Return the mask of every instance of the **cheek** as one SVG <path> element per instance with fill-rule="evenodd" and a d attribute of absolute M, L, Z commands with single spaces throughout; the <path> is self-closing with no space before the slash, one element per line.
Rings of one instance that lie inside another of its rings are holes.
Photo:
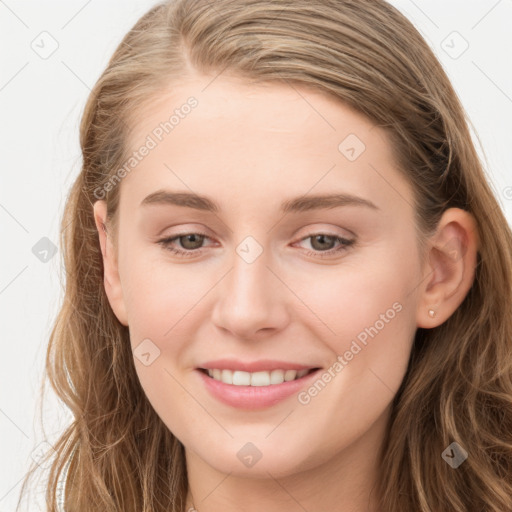
<path fill-rule="evenodd" d="M 196 326 L 193 321 L 194 314 L 200 311 L 201 298 L 206 292 L 204 279 L 196 272 L 187 269 L 187 265 L 174 265 L 132 253 L 124 263 L 126 300 L 129 322 L 130 339 L 133 352 L 136 371 L 141 385 L 147 398 L 157 413 L 172 430 L 176 430 L 181 434 L 180 427 L 190 398 L 181 384 L 186 376 L 178 366 L 187 350 Z"/>
<path fill-rule="evenodd" d="M 337 266 L 323 267 L 306 272 L 297 272 L 288 278 L 297 285 L 294 290 L 309 308 L 335 333 L 352 331 L 356 333 L 378 320 L 380 314 L 392 309 L 396 301 L 402 304 L 407 300 L 411 300 L 406 296 L 413 290 L 414 270 L 411 266 L 391 255 L 387 257 L 383 252 L 371 260 L 353 259 Z"/>
<path fill-rule="evenodd" d="M 187 316 L 194 313 L 194 308 L 200 303 L 202 298 L 215 283 L 212 273 L 207 269 L 196 267 L 192 264 L 177 264 L 166 260 L 164 255 L 153 250 L 138 254 L 131 254 L 124 264 L 125 299 L 131 331 L 132 329 L 145 336 L 163 340 L 169 337 L 180 324 L 181 320 Z"/>
<path fill-rule="evenodd" d="M 319 377 L 322 382 L 315 383 L 298 396 L 299 402 L 312 417 L 318 418 L 318 428 L 330 431 L 333 425 L 346 425 L 346 436 L 340 443 L 345 442 L 370 425 L 386 410 L 402 383 L 407 367 L 415 331 L 415 309 L 410 285 L 414 271 L 413 267 L 405 268 L 395 258 L 378 260 L 371 266 L 341 272 L 329 280 L 317 279 L 309 284 L 309 295 L 303 295 L 303 299 L 322 320 L 322 325 L 312 315 L 308 325 L 316 325 L 316 333 L 323 333 L 322 342 L 332 350 L 332 361 Z M 329 444 L 326 440 L 324 449 L 329 450 Z M 303 293 L 307 293 L 308 286 L 304 286 Z"/>
<path fill-rule="evenodd" d="M 351 373 L 364 373 L 370 368 L 380 369 L 384 374 L 398 375 L 406 369 L 416 326 L 415 321 L 414 283 L 416 278 L 416 271 L 413 261 L 405 261 L 390 249 L 367 261 L 353 259 L 337 267 L 324 267 L 308 274 L 302 273 L 293 277 L 298 286 L 297 294 L 308 307 L 307 317 L 309 325 L 319 325 L 316 329 L 316 333 L 323 332 L 322 341 L 333 350 L 333 361 L 338 355 L 343 357 L 351 368 Z M 394 385 L 398 382 L 393 378 Z"/>

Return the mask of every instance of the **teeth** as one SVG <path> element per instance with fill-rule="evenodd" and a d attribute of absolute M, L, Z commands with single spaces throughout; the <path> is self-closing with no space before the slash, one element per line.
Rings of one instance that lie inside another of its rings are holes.
<path fill-rule="evenodd" d="M 298 379 L 306 375 L 310 369 L 304 369 L 299 371 L 293 370 L 285 370 L 277 369 L 270 372 L 268 371 L 251 372 L 214 369 L 208 369 L 208 375 L 214 379 L 223 383 L 241 386 L 268 386 Z"/>

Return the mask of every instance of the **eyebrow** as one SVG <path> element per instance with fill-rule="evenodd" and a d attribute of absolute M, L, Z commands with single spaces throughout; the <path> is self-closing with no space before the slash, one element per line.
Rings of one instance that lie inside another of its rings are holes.
<path fill-rule="evenodd" d="M 281 206 L 282 213 L 301 212 L 319 209 L 328 209 L 346 206 L 361 206 L 376 210 L 381 210 L 374 203 L 369 200 L 354 195 L 343 193 L 334 193 L 336 194 L 311 195 L 298 197 L 284 201 Z M 159 190 L 150 194 L 141 201 L 141 206 L 160 205 L 171 205 L 185 207 L 212 212 L 219 212 L 221 209 L 217 203 L 208 197 L 189 192 L 174 192 L 166 190 Z"/>

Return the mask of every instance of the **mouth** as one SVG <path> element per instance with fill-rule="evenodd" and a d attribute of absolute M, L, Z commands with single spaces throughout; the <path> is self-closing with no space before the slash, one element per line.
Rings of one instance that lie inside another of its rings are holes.
<path fill-rule="evenodd" d="M 287 365 L 296 367 L 286 369 L 266 363 L 257 363 L 260 368 L 251 372 L 233 369 L 239 367 L 230 364 L 231 368 L 214 368 L 221 363 L 211 364 L 212 368 L 196 368 L 196 372 L 205 388 L 211 396 L 225 405 L 242 410 L 250 411 L 271 408 L 297 394 L 306 387 L 311 385 L 321 369 L 320 367 L 308 368 L 301 365 Z M 262 364 L 273 369 L 261 370 Z M 286 366 L 286 363 L 280 363 L 280 366 Z"/>
<path fill-rule="evenodd" d="M 306 368 L 298 370 L 290 369 L 275 369 L 271 371 L 263 371 L 249 372 L 241 370 L 236 370 L 215 368 L 211 369 L 201 368 L 196 369 L 211 379 L 222 383 L 235 386 L 268 387 L 280 385 L 284 383 L 303 379 L 321 368 L 316 367 L 314 368 Z"/>

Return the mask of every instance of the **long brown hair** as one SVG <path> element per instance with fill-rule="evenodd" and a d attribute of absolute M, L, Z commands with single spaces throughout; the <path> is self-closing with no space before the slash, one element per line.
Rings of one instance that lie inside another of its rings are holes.
<path fill-rule="evenodd" d="M 177 0 L 153 6 L 124 37 L 88 98 L 79 131 L 84 163 L 67 200 L 60 230 L 65 269 L 65 295 L 49 341 L 46 363 L 48 381 L 75 418 L 46 456 L 53 457 L 45 496 L 49 512 L 57 511 L 58 482 L 67 462 L 65 512 L 183 512 L 188 487 L 183 447 L 164 424 L 146 399 L 135 371 L 127 327 L 121 325 L 111 309 L 104 290 L 102 257 L 92 207 L 106 184 L 127 158 L 126 140 L 135 115 L 166 88 L 196 73 L 229 73 L 251 81 L 307 86 L 335 97 L 365 115 L 388 133 L 403 175 L 414 189 L 418 239 L 422 244 L 435 229 L 446 208 L 461 207 L 475 217 L 481 243 L 473 286 L 457 311 L 438 328 L 417 330 L 407 373 L 393 403 L 392 415 L 383 453 L 379 493 L 382 512 L 512 511 L 512 234 L 473 145 L 465 113 L 440 63 L 419 33 L 399 11 L 382 0 L 214 0 Z M 467 450 L 469 457 L 456 471 L 442 460 L 441 454 L 454 440 Z M 115 186 L 106 195 L 109 223 L 116 221 L 120 186 Z"/>

